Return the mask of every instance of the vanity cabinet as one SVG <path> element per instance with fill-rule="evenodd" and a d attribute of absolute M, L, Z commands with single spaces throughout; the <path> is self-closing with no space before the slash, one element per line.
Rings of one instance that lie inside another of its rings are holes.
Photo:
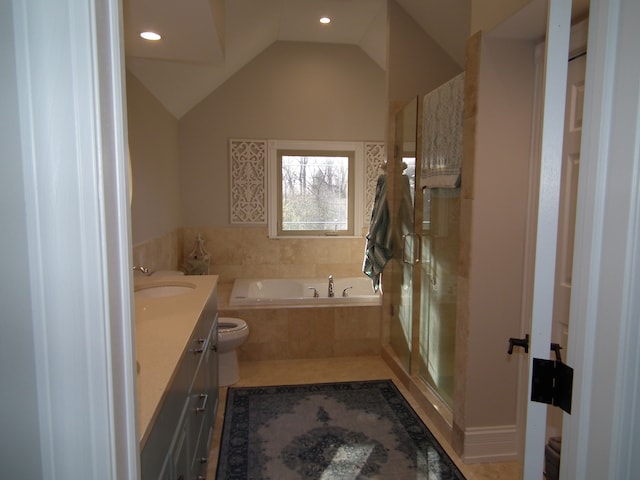
<path fill-rule="evenodd" d="M 217 321 L 209 333 L 200 367 L 195 378 L 187 409 L 187 415 L 188 429 L 192 443 L 190 462 L 191 478 L 199 480 L 206 478 L 210 442 L 213 431 L 214 422 L 218 404 L 218 387 L 217 374 L 218 370 L 217 359 Z"/>
<path fill-rule="evenodd" d="M 217 309 L 214 292 L 199 318 L 173 376 L 157 409 L 150 428 L 150 432 L 141 450 L 141 472 L 143 480 L 201 480 L 206 478 L 209 449 L 218 403 L 217 320 Z"/>

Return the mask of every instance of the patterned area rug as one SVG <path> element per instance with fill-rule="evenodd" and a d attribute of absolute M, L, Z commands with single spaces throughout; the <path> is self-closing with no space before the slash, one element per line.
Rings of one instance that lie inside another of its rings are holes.
<path fill-rule="evenodd" d="M 244 388 L 229 388 L 228 392 L 217 473 L 217 480 L 285 480 L 289 479 L 342 480 L 388 479 L 399 480 L 419 479 L 432 480 L 465 479 L 392 382 L 388 380 L 373 381 Z"/>

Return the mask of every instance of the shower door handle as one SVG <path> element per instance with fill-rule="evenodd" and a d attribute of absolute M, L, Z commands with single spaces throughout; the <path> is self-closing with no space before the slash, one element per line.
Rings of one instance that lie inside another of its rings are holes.
<path fill-rule="evenodd" d="M 402 259 L 403 263 L 407 264 L 412 265 L 420 263 L 421 256 L 422 252 L 421 241 L 421 236 L 416 233 L 407 233 L 402 236 Z M 411 258 L 407 259 L 406 238 L 412 238 Z M 416 253 L 416 248 L 417 250 L 417 256 Z"/>

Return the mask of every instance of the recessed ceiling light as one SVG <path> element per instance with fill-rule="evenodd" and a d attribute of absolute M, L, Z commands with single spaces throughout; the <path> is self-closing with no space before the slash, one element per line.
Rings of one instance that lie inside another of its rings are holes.
<path fill-rule="evenodd" d="M 332 20 L 328 17 L 323 17 L 318 21 L 323 24 L 329 24 L 331 21 Z"/>
<path fill-rule="evenodd" d="M 161 39 L 163 37 L 157 33 L 151 31 L 148 31 L 140 33 L 140 37 L 147 40 L 153 41 L 157 41 Z"/>

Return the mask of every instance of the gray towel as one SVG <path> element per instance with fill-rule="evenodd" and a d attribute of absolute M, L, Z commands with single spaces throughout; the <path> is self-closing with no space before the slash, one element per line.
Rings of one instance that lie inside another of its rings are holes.
<path fill-rule="evenodd" d="M 392 258 L 392 241 L 390 225 L 390 218 L 386 194 L 386 181 L 387 177 L 383 174 L 378 177 L 374 202 L 371 217 L 369 231 L 366 237 L 365 255 L 363 265 L 363 273 L 372 279 L 373 288 L 376 292 L 380 289 L 381 275 L 385 265 Z"/>

